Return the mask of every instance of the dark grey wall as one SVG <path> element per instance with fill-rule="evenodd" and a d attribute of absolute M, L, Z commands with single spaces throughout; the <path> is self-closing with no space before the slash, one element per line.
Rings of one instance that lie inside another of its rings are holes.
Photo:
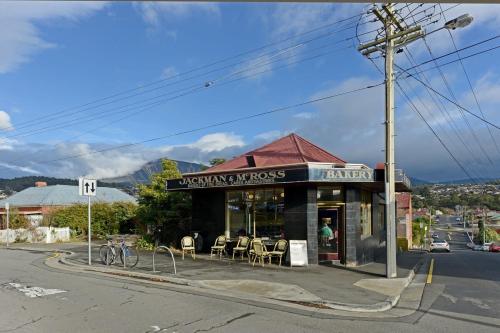
<path fill-rule="evenodd" d="M 318 264 L 318 253 L 317 249 L 318 239 L 318 216 L 316 200 L 317 191 L 316 187 L 296 186 L 291 187 L 285 187 L 285 205 L 284 209 L 285 235 L 287 239 L 302 240 L 307 240 L 308 248 L 308 260 L 310 264 Z"/>
<path fill-rule="evenodd" d="M 380 238 L 384 232 L 383 225 L 380 221 L 380 205 L 381 199 L 375 194 L 372 195 L 372 235 L 361 238 L 360 211 L 360 205 L 361 189 L 354 187 L 346 187 L 346 249 L 345 264 L 348 266 L 356 266 L 366 264 L 374 261 L 382 255 L 385 250 L 385 246 L 382 242 L 385 240 Z"/>
<path fill-rule="evenodd" d="M 198 190 L 192 191 L 192 231 L 200 231 L 203 238 L 203 246 L 204 250 L 208 251 L 218 235 L 223 235 L 225 231 L 225 191 L 211 189 L 210 191 Z"/>

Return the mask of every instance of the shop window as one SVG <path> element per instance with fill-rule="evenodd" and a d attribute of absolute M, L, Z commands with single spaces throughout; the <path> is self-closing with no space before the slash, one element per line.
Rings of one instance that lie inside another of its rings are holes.
<path fill-rule="evenodd" d="M 226 218 L 226 235 L 230 237 L 236 237 L 240 235 L 255 235 L 258 237 L 267 237 L 273 239 L 277 239 L 282 236 L 284 227 L 284 188 L 271 188 L 269 189 L 263 189 L 240 191 L 228 191 L 226 195 L 227 200 L 226 209 L 227 213 Z"/>
<path fill-rule="evenodd" d="M 365 191 L 361 191 L 360 210 L 361 234 L 361 238 L 365 238 L 372 235 L 372 193 Z"/>
<path fill-rule="evenodd" d="M 343 187 L 339 186 L 332 186 L 330 187 L 318 187 L 317 194 L 317 201 L 319 205 L 331 203 L 336 203 L 338 202 L 343 203 L 344 201 L 344 194 Z"/>

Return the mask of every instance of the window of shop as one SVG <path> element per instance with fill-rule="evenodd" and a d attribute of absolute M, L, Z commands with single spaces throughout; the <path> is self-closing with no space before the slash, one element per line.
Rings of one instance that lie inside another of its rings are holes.
<path fill-rule="evenodd" d="M 360 215 L 361 223 L 361 237 L 367 237 L 372 235 L 372 193 L 365 191 L 361 191 Z"/>
<path fill-rule="evenodd" d="M 276 239 L 280 238 L 283 232 L 284 220 L 284 188 L 270 188 L 268 189 L 256 189 L 244 191 L 226 191 L 227 202 L 226 206 L 227 210 L 226 219 L 226 235 L 230 237 L 236 237 L 240 235 L 254 235 L 257 237 L 268 237 L 271 239 Z"/>

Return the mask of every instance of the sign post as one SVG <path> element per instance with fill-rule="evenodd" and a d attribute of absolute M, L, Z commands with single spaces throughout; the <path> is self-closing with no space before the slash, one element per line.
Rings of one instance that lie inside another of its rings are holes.
<path fill-rule="evenodd" d="M 97 181 L 94 179 L 86 179 L 81 177 L 79 180 L 79 194 L 83 196 L 88 196 L 88 264 L 91 265 L 91 196 L 96 196 L 97 186 Z"/>
<path fill-rule="evenodd" d="M 10 206 L 8 202 L 6 204 L 5 202 L 6 218 L 6 222 L 7 236 L 7 240 L 6 245 L 8 248 L 9 244 L 9 238 L 10 232 L 9 227 L 9 223 L 10 213 L 9 215 Z"/>

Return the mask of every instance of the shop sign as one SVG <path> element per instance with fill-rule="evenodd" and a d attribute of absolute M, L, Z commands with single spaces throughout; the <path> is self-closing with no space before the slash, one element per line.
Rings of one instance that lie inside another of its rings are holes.
<path fill-rule="evenodd" d="M 227 174 L 186 176 L 181 179 L 167 180 L 167 190 L 182 189 L 207 188 L 254 185 L 262 185 L 301 181 L 307 181 L 307 169 L 280 170 L 275 170 L 247 172 Z"/>
<path fill-rule="evenodd" d="M 374 174 L 372 169 L 334 168 L 322 168 L 318 166 L 312 166 L 309 170 L 309 180 L 312 181 L 339 182 L 370 182 L 374 181 Z"/>
<path fill-rule="evenodd" d="M 307 245 L 307 241 L 305 240 L 290 240 L 289 245 L 290 262 L 290 266 L 307 266 L 308 264 Z"/>

